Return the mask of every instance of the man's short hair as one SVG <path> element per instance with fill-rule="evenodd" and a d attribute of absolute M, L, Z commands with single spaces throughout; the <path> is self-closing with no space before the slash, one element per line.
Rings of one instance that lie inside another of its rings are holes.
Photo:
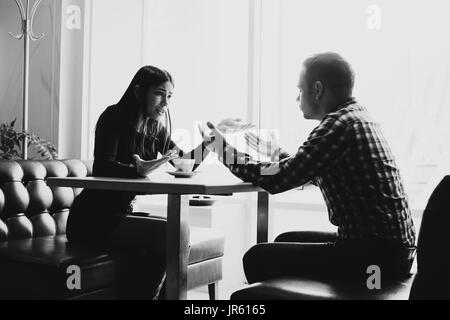
<path fill-rule="evenodd" d="M 321 81 L 325 87 L 332 91 L 335 94 L 341 97 L 350 97 L 352 94 L 354 83 L 354 73 L 349 63 L 337 53 L 329 52 L 317 54 L 306 59 L 303 64 L 305 69 L 305 79 L 310 89 L 316 81 Z"/>

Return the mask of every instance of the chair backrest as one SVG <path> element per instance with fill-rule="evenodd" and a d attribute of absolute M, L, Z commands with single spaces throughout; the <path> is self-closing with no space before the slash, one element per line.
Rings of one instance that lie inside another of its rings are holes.
<path fill-rule="evenodd" d="M 46 160 L 42 161 L 28 160 L 0 160 L 0 242 L 10 240 L 65 234 L 68 214 L 70 208 L 76 195 L 80 193 L 81 189 L 66 188 L 58 187 L 50 188 L 46 183 L 47 177 L 63 177 L 72 176 L 83 177 L 92 175 L 92 161 L 85 161 L 73 159 L 66 160 Z"/>
<path fill-rule="evenodd" d="M 450 270 L 450 257 L 449 253 L 450 241 L 450 176 L 445 176 L 433 192 L 424 211 L 418 239 L 417 262 L 417 267 L 418 271 L 411 290 L 410 299 L 450 299 L 450 277 L 447 275 Z"/>

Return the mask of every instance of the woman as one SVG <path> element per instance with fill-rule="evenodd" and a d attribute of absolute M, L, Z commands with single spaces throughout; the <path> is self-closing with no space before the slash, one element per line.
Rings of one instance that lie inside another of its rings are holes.
<path fill-rule="evenodd" d="M 168 107 L 174 86 L 172 78 L 169 73 L 152 66 L 144 66 L 137 72 L 122 98 L 116 105 L 109 106 L 100 116 L 96 127 L 93 172 L 93 176 L 100 176 L 129 178 L 144 177 L 159 166 L 175 157 L 192 158 L 196 155 L 208 155 L 204 145 L 200 144 L 194 151 L 184 154 L 171 139 L 170 117 Z M 158 297 L 165 272 L 165 241 L 166 219 L 146 216 L 132 216 L 132 203 L 136 194 L 132 192 L 85 189 L 76 198 L 71 208 L 67 224 L 67 235 L 69 243 L 110 248 L 143 253 L 146 258 L 138 261 L 138 269 L 129 273 L 139 275 L 135 285 L 142 284 L 141 291 L 146 292 L 149 298 Z M 139 289 L 132 284 L 131 278 L 127 282 L 132 286 L 133 294 L 138 294 Z M 202 159 L 197 159 L 193 171 L 201 163 Z M 158 152 L 163 155 L 161 159 L 156 159 Z M 148 279 L 143 279 L 143 274 Z"/>

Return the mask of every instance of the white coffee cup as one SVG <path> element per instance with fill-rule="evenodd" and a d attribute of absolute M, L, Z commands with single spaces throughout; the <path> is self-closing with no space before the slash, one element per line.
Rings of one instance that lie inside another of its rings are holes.
<path fill-rule="evenodd" d="M 186 159 L 178 158 L 176 159 L 172 159 L 172 161 L 177 171 L 186 172 L 191 172 L 195 163 L 195 159 Z"/>

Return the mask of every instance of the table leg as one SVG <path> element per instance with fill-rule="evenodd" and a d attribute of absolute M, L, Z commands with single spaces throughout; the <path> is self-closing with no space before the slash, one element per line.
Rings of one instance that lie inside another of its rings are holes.
<path fill-rule="evenodd" d="M 187 267 L 189 251 L 189 237 L 188 214 L 189 207 L 187 197 L 177 194 L 168 194 L 167 229 L 167 239 L 166 248 L 167 252 L 166 263 L 166 298 L 169 300 L 183 300 L 187 299 Z"/>
<path fill-rule="evenodd" d="M 258 192 L 257 207 L 257 243 L 268 242 L 268 228 L 269 220 L 268 222 L 269 216 L 269 193 L 263 191 Z"/>

